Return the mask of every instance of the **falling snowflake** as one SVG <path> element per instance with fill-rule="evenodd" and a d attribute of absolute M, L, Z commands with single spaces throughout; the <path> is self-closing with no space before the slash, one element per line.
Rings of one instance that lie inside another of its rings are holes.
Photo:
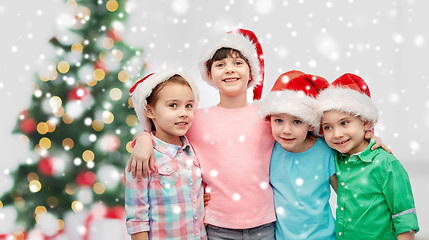
<path fill-rule="evenodd" d="M 257 0 L 254 7 L 257 12 L 261 14 L 267 14 L 271 12 L 272 12 L 273 7 L 273 3 L 272 0 Z"/>
<path fill-rule="evenodd" d="M 326 34 L 318 36 L 315 44 L 317 49 L 322 55 L 331 60 L 334 61 L 338 60 L 340 56 L 339 47 L 339 45 L 336 40 L 332 37 Z"/>
<path fill-rule="evenodd" d="M 305 181 L 301 178 L 297 178 L 296 181 L 296 185 L 298 186 L 302 186 L 304 182 Z"/>
<path fill-rule="evenodd" d="M 425 42 L 425 37 L 422 35 L 421 34 L 417 35 L 414 39 L 414 43 L 417 47 L 421 47 L 424 46 Z"/>
<path fill-rule="evenodd" d="M 241 134 L 238 139 L 238 140 L 240 143 L 244 143 L 246 139 L 246 135 L 242 134 Z"/>
<path fill-rule="evenodd" d="M 189 1 L 187 0 L 175 0 L 171 2 L 171 7 L 173 12 L 179 15 L 182 15 L 188 12 L 190 5 Z"/>
<path fill-rule="evenodd" d="M 240 194 L 236 193 L 234 193 L 232 197 L 234 201 L 239 201 L 241 197 Z"/>
<path fill-rule="evenodd" d="M 413 154 L 420 150 L 420 143 L 414 140 L 412 140 L 411 142 L 410 140 L 409 146 L 411 149 Z"/>

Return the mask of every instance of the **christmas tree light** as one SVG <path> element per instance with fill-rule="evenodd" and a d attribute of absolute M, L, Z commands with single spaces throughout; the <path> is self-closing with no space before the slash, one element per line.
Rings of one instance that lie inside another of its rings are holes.
<path fill-rule="evenodd" d="M 130 142 L 136 133 L 137 119 L 130 104 L 128 92 L 134 81 L 143 71 L 143 66 L 137 66 L 130 60 L 141 56 L 142 50 L 128 46 L 123 40 L 124 26 L 127 16 L 125 0 L 69 0 L 65 2 L 72 10 L 73 16 L 65 17 L 69 22 L 62 22 L 63 30 L 49 41 L 57 50 L 57 60 L 48 64 L 47 68 L 37 74 L 31 105 L 19 115 L 14 132 L 23 135 L 38 158 L 21 165 L 11 175 L 15 179 L 13 189 L 1 197 L 0 208 L 11 206 L 18 212 L 16 222 L 22 231 L 14 234 L 15 238 L 23 238 L 28 230 L 38 227 L 44 235 L 50 237 L 60 234 L 64 227 L 64 215 L 68 212 L 90 211 L 95 208 L 105 213 L 99 216 L 109 216 L 113 218 L 123 217 L 124 193 L 123 171 L 130 152 Z M 95 218 L 94 214 L 89 214 L 90 218 Z"/>

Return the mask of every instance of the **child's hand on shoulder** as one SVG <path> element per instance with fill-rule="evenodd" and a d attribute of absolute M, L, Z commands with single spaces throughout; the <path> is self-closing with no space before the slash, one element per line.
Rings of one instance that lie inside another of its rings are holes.
<path fill-rule="evenodd" d="M 386 145 L 382 143 L 380 139 L 374 135 L 371 131 L 366 131 L 365 135 L 365 139 L 371 139 L 376 143 L 371 147 L 371 151 L 375 150 L 376 149 L 381 147 L 381 148 L 385 150 L 391 154 L 392 154 L 392 152 L 390 148 Z"/>
<path fill-rule="evenodd" d="M 210 194 L 208 193 L 204 193 L 204 207 L 206 207 L 207 206 L 210 199 Z"/>

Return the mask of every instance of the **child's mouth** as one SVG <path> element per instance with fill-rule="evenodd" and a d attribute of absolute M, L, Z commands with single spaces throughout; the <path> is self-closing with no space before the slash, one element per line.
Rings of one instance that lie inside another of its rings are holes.
<path fill-rule="evenodd" d="M 335 143 L 338 145 L 343 145 L 347 143 L 350 139 L 345 140 L 340 142 Z"/>
<path fill-rule="evenodd" d="M 240 79 L 238 78 L 227 78 L 222 81 L 227 82 L 232 82 L 237 81 Z"/>

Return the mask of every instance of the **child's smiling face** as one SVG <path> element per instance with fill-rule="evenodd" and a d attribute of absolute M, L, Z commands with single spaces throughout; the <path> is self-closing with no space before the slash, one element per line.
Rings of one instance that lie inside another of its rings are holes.
<path fill-rule="evenodd" d="M 308 132 L 313 130 L 313 127 L 303 121 L 300 118 L 284 113 L 280 114 L 274 114 L 270 116 L 270 122 L 273 136 L 276 141 L 285 149 L 290 152 L 298 153 L 303 152 L 307 150 L 311 147 L 307 138 Z"/>
<path fill-rule="evenodd" d="M 158 98 L 154 106 L 147 105 L 147 111 L 146 111 L 148 118 L 152 119 L 156 129 L 156 133 L 155 136 L 164 141 L 171 144 L 181 145 L 180 137 L 186 134 L 191 125 L 194 115 L 194 100 L 193 93 L 190 87 L 182 84 L 172 83 L 167 83 L 158 93 Z"/>
<path fill-rule="evenodd" d="M 214 61 L 212 64 L 211 70 L 209 76 L 210 81 L 213 83 L 220 93 L 229 96 L 236 96 L 243 93 L 243 92 L 247 92 L 248 84 L 250 80 L 250 68 L 247 62 L 242 58 L 236 54 L 232 54 L 232 55 L 220 60 Z"/>
<path fill-rule="evenodd" d="M 342 153 L 346 154 L 350 156 L 357 153 L 364 151 L 368 144 L 364 137 L 365 131 L 369 129 L 370 125 L 370 122 L 364 122 L 358 117 L 353 116 L 350 114 L 333 110 L 324 112 L 322 118 L 322 128 L 325 140 L 328 145 L 332 148 Z"/>

